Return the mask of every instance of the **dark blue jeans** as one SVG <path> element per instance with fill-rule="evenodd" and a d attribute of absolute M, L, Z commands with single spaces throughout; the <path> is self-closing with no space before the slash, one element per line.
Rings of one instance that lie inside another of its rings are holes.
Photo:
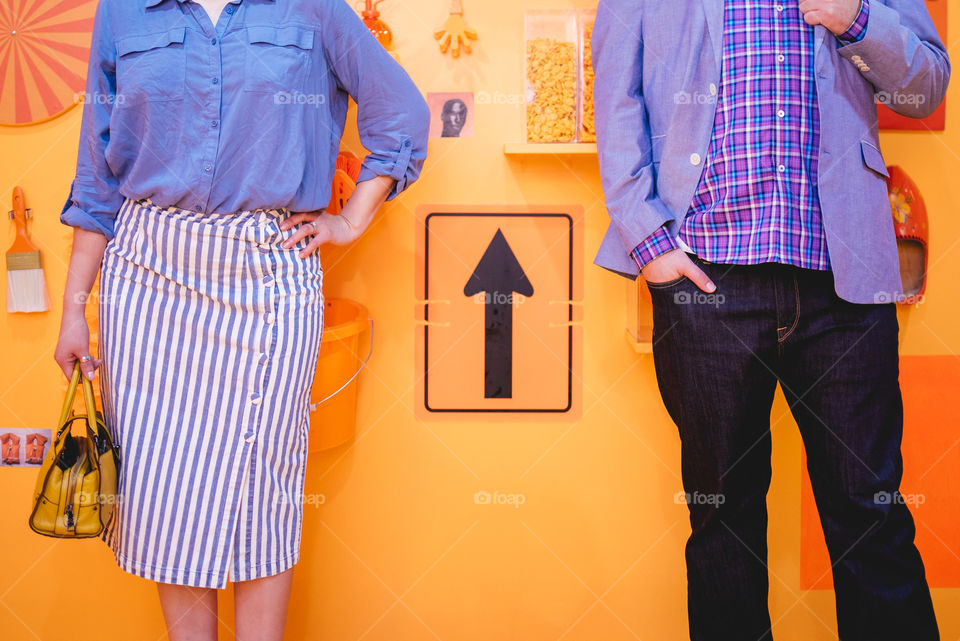
<path fill-rule="evenodd" d="M 928 641 L 940 639 L 922 561 L 914 543 L 915 527 L 910 512 L 898 492 L 902 474 L 901 443 L 903 416 L 898 377 L 898 323 L 894 304 L 857 305 L 836 296 L 831 273 L 772 263 L 744 266 L 708 263 L 691 256 L 719 287 L 714 295 L 706 295 L 687 279 L 650 284 L 654 321 L 654 358 L 659 387 L 668 412 L 680 430 L 683 478 L 692 530 L 686 546 L 690 635 L 693 641 L 755 641 L 772 638 L 768 608 L 767 523 L 766 497 L 771 477 L 770 413 L 776 386 L 780 384 L 800 429 L 807 456 L 807 467 L 833 567 L 839 634 L 841 641 Z"/>

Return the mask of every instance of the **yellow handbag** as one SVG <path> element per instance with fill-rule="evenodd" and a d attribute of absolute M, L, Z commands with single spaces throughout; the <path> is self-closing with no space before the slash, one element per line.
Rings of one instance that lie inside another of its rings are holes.
<path fill-rule="evenodd" d="M 58 432 L 41 466 L 34 495 L 34 507 L 29 520 L 31 529 L 39 534 L 60 538 L 85 538 L 98 536 L 110 521 L 117 498 L 117 478 L 121 463 L 119 446 L 114 445 L 104 422 L 102 413 L 97 411 L 92 382 L 81 375 L 80 365 L 77 361 L 61 413 Z M 77 385 L 82 381 L 86 414 L 78 416 L 72 412 Z M 81 437 L 72 434 L 75 422 L 80 422 Z"/>

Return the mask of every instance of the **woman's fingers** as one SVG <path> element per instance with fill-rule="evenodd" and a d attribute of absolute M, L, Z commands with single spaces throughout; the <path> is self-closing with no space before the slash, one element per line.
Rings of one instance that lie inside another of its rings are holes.
<path fill-rule="evenodd" d="M 77 360 L 81 360 L 80 366 L 83 377 L 84 376 L 89 380 L 93 380 L 95 372 L 96 367 L 96 363 L 93 359 L 89 359 L 85 361 L 82 360 L 81 356 L 86 356 L 86 354 L 82 355 L 77 355 Z"/>
<path fill-rule="evenodd" d="M 285 231 L 299 224 L 312 221 L 319 217 L 319 213 L 307 212 L 299 212 L 293 214 L 284 220 L 279 224 L 279 228 L 284 231 Z"/>

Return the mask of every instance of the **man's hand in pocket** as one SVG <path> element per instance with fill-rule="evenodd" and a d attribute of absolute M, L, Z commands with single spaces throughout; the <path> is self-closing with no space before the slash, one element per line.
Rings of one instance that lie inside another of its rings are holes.
<path fill-rule="evenodd" d="M 647 282 L 653 284 L 669 282 L 685 276 L 699 288 L 708 294 L 716 291 L 716 286 L 705 273 L 690 258 L 682 249 L 673 249 L 652 260 L 644 266 L 641 273 Z"/>

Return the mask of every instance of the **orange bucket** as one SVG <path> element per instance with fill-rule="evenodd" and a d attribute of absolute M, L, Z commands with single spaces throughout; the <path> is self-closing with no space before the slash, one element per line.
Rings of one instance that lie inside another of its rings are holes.
<path fill-rule="evenodd" d="M 357 377 L 369 359 L 372 352 L 372 334 L 369 354 L 362 360 L 359 350 L 360 335 L 373 325 L 365 305 L 346 299 L 327 299 L 324 303 L 324 327 L 314 381 L 312 385 L 309 443 L 309 451 L 313 452 L 333 448 L 351 439 L 355 433 L 357 401 Z"/>

